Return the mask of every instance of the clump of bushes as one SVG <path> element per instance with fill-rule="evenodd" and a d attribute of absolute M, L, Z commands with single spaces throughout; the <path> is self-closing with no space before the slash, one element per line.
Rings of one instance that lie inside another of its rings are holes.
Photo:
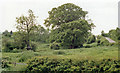
<path fill-rule="evenodd" d="M 31 45 L 31 50 L 36 51 L 37 45 L 36 43 L 32 42 Z"/>
<path fill-rule="evenodd" d="M 9 66 L 7 62 L 3 60 L 1 61 L 2 63 L 1 67 L 4 68 L 8 68 Z"/>
<path fill-rule="evenodd" d="M 110 44 L 108 40 L 107 40 L 102 36 L 98 36 L 97 39 L 97 45 L 105 46 L 109 46 L 109 44 Z"/>
<path fill-rule="evenodd" d="M 12 41 L 10 41 L 6 39 L 7 40 L 3 41 L 3 45 L 4 47 L 3 51 L 5 52 L 9 52 L 15 48 L 15 46 Z"/>
<path fill-rule="evenodd" d="M 93 47 L 89 44 L 85 44 L 84 47 L 86 48 L 88 48 Z"/>
<path fill-rule="evenodd" d="M 42 72 L 46 71 L 44 72 L 59 71 L 71 71 L 78 72 L 76 71 L 83 72 L 95 72 L 93 73 L 98 72 L 114 72 L 112 71 L 116 72 L 120 71 L 120 61 L 109 59 L 104 59 L 100 61 L 87 61 L 89 60 L 76 61 L 69 59 L 52 59 L 45 57 L 38 58 L 36 57 L 37 58 L 32 58 L 28 63 L 28 65 L 26 69 L 26 73 L 27 71 L 28 73 L 32 71 L 32 72 L 36 73 L 34 72 L 41 72 L 42 70 Z"/>
<path fill-rule="evenodd" d="M 35 56 L 33 51 L 29 50 L 30 51 L 25 51 L 21 53 L 23 54 L 19 55 L 20 59 L 19 57 L 19 62 L 24 62 L 28 60 L 29 59 L 30 59 Z"/>
<path fill-rule="evenodd" d="M 50 46 L 50 48 L 56 50 L 60 49 L 60 47 L 59 43 L 53 42 Z"/>
<path fill-rule="evenodd" d="M 1 51 L 6 52 L 14 52 L 15 53 L 22 52 L 23 48 L 24 50 L 26 46 L 26 44 L 21 42 L 18 43 L 13 41 L 14 40 L 6 39 L 4 38 L 2 42 L 3 44 L 2 45 L 4 49 Z M 37 47 L 36 43 L 32 42 L 31 41 L 30 47 L 31 45 L 31 50 L 35 51 Z M 19 44 L 20 43 L 22 44 Z"/>
<path fill-rule="evenodd" d="M 65 53 L 64 51 L 54 51 L 53 54 L 62 55 L 66 54 Z"/>
<path fill-rule="evenodd" d="M 95 35 L 92 35 L 88 37 L 87 44 L 90 44 L 96 41 L 96 39 Z"/>

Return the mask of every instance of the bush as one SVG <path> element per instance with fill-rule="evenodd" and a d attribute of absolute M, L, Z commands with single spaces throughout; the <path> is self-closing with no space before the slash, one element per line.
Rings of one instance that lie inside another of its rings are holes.
<path fill-rule="evenodd" d="M 56 50 L 60 49 L 59 43 L 53 42 L 50 46 L 50 48 Z"/>
<path fill-rule="evenodd" d="M 84 45 L 85 48 L 90 48 L 92 46 L 89 44 Z"/>
<path fill-rule="evenodd" d="M 19 49 L 16 48 L 11 51 L 11 52 L 15 53 L 22 52 L 22 51 L 23 50 Z"/>
<path fill-rule="evenodd" d="M 109 41 L 105 39 L 106 40 L 103 40 L 99 43 L 104 46 L 109 46 Z"/>
<path fill-rule="evenodd" d="M 97 73 L 101 72 L 105 73 L 103 72 L 109 72 L 114 71 L 116 72 L 120 70 L 120 61 L 109 59 L 105 59 L 98 61 L 90 61 L 86 60 L 78 61 L 74 61 L 70 59 L 52 59 L 45 57 L 35 57 L 37 58 L 32 58 L 28 63 L 28 65 L 26 69 L 26 72 L 28 73 L 32 71 L 34 71 L 34 73 L 38 73 L 42 71 L 43 73 L 43 71 L 47 72 L 56 71 L 71 71 L 78 72 L 76 71 L 82 72 L 86 72 L 84 73 L 89 72 L 94 73 L 98 72 Z"/>
<path fill-rule="evenodd" d="M 96 41 L 96 37 L 93 35 L 89 37 L 87 41 L 87 44 L 90 44 Z"/>
<path fill-rule="evenodd" d="M 7 56 L 4 56 L 3 55 L 2 60 L 11 60 L 11 57 Z"/>
<path fill-rule="evenodd" d="M 109 44 L 109 41 L 104 38 L 105 37 L 99 36 L 97 40 L 97 45 L 105 46 L 109 46 L 110 42 Z"/>
<path fill-rule="evenodd" d="M 7 62 L 3 60 L 2 59 L 2 63 L 1 67 L 4 68 L 8 68 L 9 66 Z"/>
<path fill-rule="evenodd" d="M 30 51 L 24 51 L 20 56 L 19 54 L 20 59 L 19 57 L 19 62 L 23 62 L 28 60 L 29 59 L 30 59 L 35 56 L 33 51 L 29 50 Z"/>
<path fill-rule="evenodd" d="M 37 45 L 37 44 L 32 42 L 31 45 L 31 50 L 36 51 Z"/>
<path fill-rule="evenodd" d="M 4 51 L 5 52 L 9 52 L 13 50 L 15 47 L 16 46 L 12 44 L 14 43 L 10 41 L 6 41 L 3 46 L 4 46 L 3 52 Z"/>
<path fill-rule="evenodd" d="M 66 53 L 63 51 L 54 51 L 53 54 L 62 55 Z"/>

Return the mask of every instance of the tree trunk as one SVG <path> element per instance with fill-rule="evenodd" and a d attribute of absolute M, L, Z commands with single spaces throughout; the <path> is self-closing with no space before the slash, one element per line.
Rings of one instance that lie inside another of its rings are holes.
<path fill-rule="evenodd" d="M 30 45 L 29 36 L 29 29 L 27 24 L 27 50 L 30 50 L 31 49 Z"/>

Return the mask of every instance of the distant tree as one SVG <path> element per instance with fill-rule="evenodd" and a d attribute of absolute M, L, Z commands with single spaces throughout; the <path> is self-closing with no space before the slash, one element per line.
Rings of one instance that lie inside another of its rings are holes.
<path fill-rule="evenodd" d="M 101 33 L 102 36 L 106 37 L 110 36 L 102 30 Z"/>
<path fill-rule="evenodd" d="M 5 30 L 3 33 L 4 37 L 5 36 L 11 37 L 10 32 L 9 34 L 8 30 Z"/>
<path fill-rule="evenodd" d="M 26 41 L 27 37 L 25 33 L 26 32 L 18 31 L 18 32 L 14 32 L 13 36 L 14 40 L 14 44 L 17 46 L 14 48 L 20 49 L 24 49 L 26 47 L 27 39 Z"/>
<path fill-rule="evenodd" d="M 50 27 L 51 26 L 53 28 L 57 28 L 62 24 L 67 23 L 72 21 L 81 19 L 85 19 L 85 17 L 87 13 L 88 12 L 81 10 L 83 9 L 78 6 L 74 4 L 70 3 L 65 3 L 67 4 L 64 4 L 56 8 L 52 8 L 52 10 L 47 13 L 49 13 L 49 17 L 45 20 L 45 23 L 46 27 Z"/>
<path fill-rule="evenodd" d="M 30 35 L 31 31 L 35 29 L 37 23 L 36 22 L 36 16 L 34 15 L 32 10 L 28 10 L 28 16 L 23 16 L 23 15 L 19 17 L 16 17 L 16 22 L 17 22 L 16 26 L 17 24 L 16 28 L 21 32 L 25 32 L 24 33 L 23 35 L 26 35 L 27 38 L 26 39 L 27 49 L 31 49 L 30 44 Z"/>
<path fill-rule="evenodd" d="M 82 8 L 80 8 L 80 7 L 76 5 L 71 3 L 66 3 L 68 4 L 64 4 L 58 7 L 59 8 L 54 8 L 50 11 L 48 12 L 49 14 L 49 16 L 45 21 L 46 28 L 47 26 L 48 28 L 52 27 L 50 35 L 50 37 L 49 41 L 52 43 L 56 42 L 58 44 L 62 47 L 67 48 L 74 48 L 81 47 L 85 41 L 88 36 L 88 34 L 91 30 L 94 24 L 92 23 L 88 23 L 87 19 L 86 21 L 85 19 L 87 12 L 82 10 Z"/>
<path fill-rule="evenodd" d="M 61 44 L 59 45 L 64 48 L 75 48 L 82 47 L 83 46 L 83 42 L 84 44 L 87 36 L 88 37 L 89 32 L 91 29 L 91 24 L 90 24 L 85 20 L 76 20 L 78 21 L 73 21 L 62 25 L 61 27 L 60 25 L 60 28 L 52 30 L 51 33 L 52 31 L 50 38 L 50 42 L 54 42 L 55 41 Z"/>
<path fill-rule="evenodd" d="M 13 33 L 11 29 L 10 34 L 11 36 Z"/>
<path fill-rule="evenodd" d="M 116 30 L 117 34 L 116 37 L 117 35 L 117 40 L 120 41 L 120 28 L 118 28 Z"/>
<path fill-rule="evenodd" d="M 117 29 L 113 29 L 108 32 L 110 33 L 108 33 L 110 38 L 116 41 L 118 41 L 120 38 L 120 28 L 115 28 Z"/>
<path fill-rule="evenodd" d="M 47 30 L 40 25 L 38 25 L 36 29 L 31 32 L 31 39 L 32 41 L 41 42 L 45 42 L 43 43 L 47 42 L 48 37 L 49 39 L 49 34 L 48 30 Z"/>

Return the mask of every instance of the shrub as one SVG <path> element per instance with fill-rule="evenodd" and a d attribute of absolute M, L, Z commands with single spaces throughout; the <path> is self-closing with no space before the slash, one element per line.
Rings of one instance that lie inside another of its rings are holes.
<path fill-rule="evenodd" d="M 56 50 L 60 49 L 59 43 L 53 42 L 50 46 L 50 48 Z"/>
<path fill-rule="evenodd" d="M 2 63 L 1 67 L 4 68 L 8 68 L 9 66 L 7 62 L 3 60 L 2 59 Z"/>
<path fill-rule="evenodd" d="M 4 56 L 3 55 L 2 60 L 11 60 L 11 57 L 7 56 Z"/>
<path fill-rule="evenodd" d="M 26 69 L 26 73 L 27 71 L 28 73 L 32 71 L 34 71 L 34 73 L 37 72 L 38 72 L 38 73 L 42 71 L 43 73 L 43 71 L 47 72 L 56 71 L 72 71 L 76 72 L 74 71 L 78 72 L 76 71 L 83 72 L 88 72 L 90 71 L 92 73 L 98 72 L 96 73 L 102 72 L 106 72 L 110 71 L 108 72 L 114 71 L 116 72 L 120 70 L 120 61 L 110 59 L 106 59 L 99 61 L 90 61 L 86 60 L 78 61 L 74 61 L 70 59 L 52 59 L 45 57 L 35 57 L 37 58 L 32 58 L 28 63 L 28 65 Z"/>
<path fill-rule="evenodd" d="M 97 40 L 97 45 L 105 46 L 109 46 L 110 42 L 109 44 L 109 41 L 104 38 L 105 37 L 99 36 Z"/>
<path fill-rule="evenodd" d="M 22 52 L 22 51 L 23 50 L 19 49 L 16 48 L 11 51 L 11 52 L 15 53 Z"/>
<path fill-rule="evenodd" d="M 29 50 L 30 51 L 25 51 L 20 55 L 18 56 L 20 56 L 19 61 L 19 62 L 23 62 L 26 61 L 31 58 L 35 56 L 33 51 Z"/>
<path fill-rule="evenodd" d="M 105 40 L 103 40 L 99 43 L 104 46 L 109 46 L 109 41 Z"/>
<path fill-rule="evenodd" d="M 32 42 L 31 45 L 31 50 L 36 51 L 37 45 L 37 44 Z"/>
<path fill-rule="evenodd" d="M 63 51 L 54 51 L 53 54 L 61 55 L 66 53 Z"/>
<path fill-rule="evenodd" d="M 93 35 L 89 37 L 87 41 L 87 44 L 90 44 L 96 41 L 96 37 Z"/>
<path fill-rule="evenodd" d="M 90 48 L 92 46 L 89 44 L 85 44 L 84 47 L 86 48 Z"/>
<path fill-rule="evenodd" d="M 10 41 L 6 41 L 6 43 L 4 43 L 4 47 L 3 51 L 5 52 L 9 52 L 15 48 L 16 47 L 12 44 L 14 43 Z"/>

